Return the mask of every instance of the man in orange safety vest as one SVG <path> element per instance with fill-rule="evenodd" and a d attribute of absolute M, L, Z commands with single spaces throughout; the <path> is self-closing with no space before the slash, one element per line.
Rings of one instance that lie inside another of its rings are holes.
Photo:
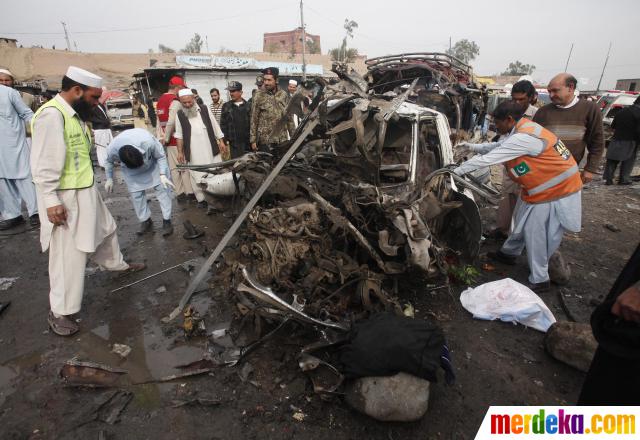
<path fill-rule="evenodd" d="M 581 195 L 582 183 L 577 163 L 559 138 L 550 131 L 523 117 L 524 108 L 515 101 L 505 101 L 494 110 L 493 115 L 497 130 L 505 136 L 500 142 L 477 144 L 464 143 L 457 146 L 468 148 L 478 154 L 454 170 L 455 174 L 462 175 L 483 167 L 503 163 L 510 178 L 521 186 L 522 190 L 516 206 L 511 234 L 499 251 L 486 254 L 491 258 L 512 265 L 526 247 L 530 272 L 529 287 L 536 292 L 547 290 L 550 286 L 548 270 L 549 259 L 560 245 L 564 231 L 579 232 L 581 228 Z"/>

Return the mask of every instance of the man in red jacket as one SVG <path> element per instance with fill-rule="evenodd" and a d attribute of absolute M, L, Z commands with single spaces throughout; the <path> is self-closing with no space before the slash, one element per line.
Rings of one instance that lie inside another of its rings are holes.
<path fill-rule="evenodd" d="M 187 88 L 184 79 L 178 76 L 174 76 L 169 79 L 168 91 L 159 98 L 157 104 L 157 114 L 159 122 L 158 127 L 158 137 L 166 148 L 168 162 L 171 173 L 171 179 L 175 186 L 175 191 L 178 201 L 183 200 L 188 195 L 192 195 L 193 191 L 190 180 L 190 175 L 188 171 L 180 171 L 175 167 L 178 163 L 178 154 L 176 138 L 174 137 L 176 113 L 182 107 L 177 96 L 180 89 Z"/>

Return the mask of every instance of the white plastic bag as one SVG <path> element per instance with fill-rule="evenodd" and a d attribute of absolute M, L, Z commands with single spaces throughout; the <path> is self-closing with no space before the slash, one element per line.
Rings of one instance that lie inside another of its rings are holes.
<path fill-rule="evenodd" d="M 460 300 L 464 308 L 473 314 L 473 318 L 488 320 L 499 319 L 506 322 L 517 322 L 545 333 L 556 320 L 552 313 L 540 298 L 531 289 L 509 278 L 500 280 L 483 284 L 474 288 L 469 288 L 462 292 Z"/>

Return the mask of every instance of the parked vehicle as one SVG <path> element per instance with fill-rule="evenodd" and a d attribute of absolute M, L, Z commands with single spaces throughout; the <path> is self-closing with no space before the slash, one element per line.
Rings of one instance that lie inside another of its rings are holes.
<path fill-rule="evenodd" d="M 122 98 L 118 99 L 110 99 L 105 102 L 105 106 L 107 107 L 107 113 L 111 122 L 112 128 L 115 130 L 122 130 L 135 127 L 134 126 L 133 107 L 130 99 L 126 98 Z"/>
<path fill-rule="evenodd" d="M 603 118 L 603 123 L 610 126 L 614 117 L 620 110 L 633 104 L 633 102 L 639 97 L 638 93 L 610 92 L 606 92 L 597 102 L 601 109 Z"/>

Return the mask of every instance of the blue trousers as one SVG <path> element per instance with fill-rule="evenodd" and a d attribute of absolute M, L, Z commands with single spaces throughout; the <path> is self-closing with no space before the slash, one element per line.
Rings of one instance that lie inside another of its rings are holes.
<path fill-rule="evenodd" d="M 144 222 L 150 218 L 151 212 L 148 206 L 145 190 L 130 193 L 135 212 L 140 222 Z M 157 199 L 160 204 L 162 215 L 164 220 L 170 220 L 172 211 L 172 202 L 171 191 L 170 189 L 166 189 L 160 184 L 153 187 Z"/>
<path fill-rule="evenodd" d="M 37 202 L 35 188 L 30 177 L 23 179 L 10 179 L 0 178 L 0 213 L 5 220 L 13 219 L 22 215 L 21 205 L 24 200 L 29 216 L 31 216 L 38 213 Z"/>

